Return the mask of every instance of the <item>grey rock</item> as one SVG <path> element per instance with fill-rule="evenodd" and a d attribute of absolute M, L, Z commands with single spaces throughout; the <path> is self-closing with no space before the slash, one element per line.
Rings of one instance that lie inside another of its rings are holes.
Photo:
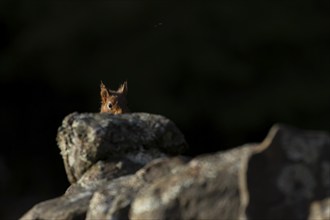
<path fill-rule="evenodd" d="M 130 159 L 143 165 L 158 157 L 163 157 L 169 154 L 180 154 L 188 147 L 183 136 L 173 122 L 163 116 L 144 113 L 138 113 L 115 115 L 94 113 L 96 114 L 88 113 L 83 114 L 73 113 L 66 117 L 58 131 L 57 140 L 63 159 L 68 178 L 71 183 L 76 182 L 93 164 L 102 159 L 103 160 L 110 157 L 125 157 Z"/>
<path fill-rule="evenodd" d="M 93 194 L 89 191 L 83 191 L 82 191 L 68 195 L 66 195 L 53 199 L 42 202 L 36 205 L 20 218 L 22 220 L 30 220 L 35 219 L 42 220 L 57 219 L 76 220 L 85 219 L 86 215 L 86 211 L 88 207 L 91 198 Z"/>
<path fill-rule="evenodd" d="M 85 219 L 86 215 L 88 219 L 122 216 L 128 216 L 128 209 L 136 191 L 155 176 L 155 166 L 159 166 L 168 160 L 174 160 L 173 166 L 177 166 L 182 159 L 167 159 L 167 156 L 181 153 L 187 146 L 182 134 L 171 121 L 161 116 L 141 113 L 117 115 L 103 114 L 81 114 L 73 113 L 65 118 L 62 125 L 59 129 L 57 138 L 65 166 L 68 178 L 72 183 L 63 196 L 37 204 L 20 219 Z M 164 167 L 164 171 L 156 173 L 163 174 L 170 171 Z M 96 212 L 106 205 L 105 212 Z M 152 161 L 145 169 L 142 168 L 146 163 Z M 139 175 L 129 175 L 138 171 Z"/>
<path fill-rule="evenodd" d="M 83 190 L 95 191 L 98 187 L 102 186 L 110 181 L 119 177 L 134 173 L 143 166 L 141 164 L 131 161 L 124 157 L 113 157 L 115 158 L 110 158 L 105 161 L 101 160 L 97 162 L 84 173 L 78 181 L 72 184 L 67 190 L 65 194 L 67 195 L 73 193 Z"/>
<path fill-rule="evenodd" d="M 307 219 L 309 214 L 310 207 L 313 201 L 321 200 L 330 197 L 330 138 L 329 134 L 324 132 L 306 131 L 282 125 L 278 125 L 273 127 L 265 141 L 259 147 L 258 152 L 249 159 L 246 182 L 249 193 L 249 202 L 246 211 L 248 219 Z"/>
<path fill-rule="evenodd" d="M 169 175 L 157 178 L 157 180 L 140 190 L 133 202 L 130 212 L 130 219 L 238 219 L 244 216 L 242 202 L 241 203 L 240 173 L 246 163 L 247 159 L 254 149 L 254 145 L 249 145 L 225 152 L 217 153 L 213 155 L 207 155 L 198 157 L 190 161 L 187 165 L 179 167 Z"/>
<path fill-rule="evenodd" d="M 102 187 L 97 191 L 94 194 L 90 202 L 88 210 L 86 219 L 127 219 L 128 215 L 128 211 L 130 206 L 131 201 L 134 197 L 137 191 L 142 187 L 144 183 L 141 179 L 134 175 L 121 177 L 110 182 L 106 186 Z"/>
<path fill-rule="evenodd" d="M 266 139 L 260 145 L 249 145 L 216 154 L 198 157 L 192 160 L 185 166 L 170 175 L 159 179 L 140 190 L 133 202 L 130 212 L 130 219 L 306 219 L 310 216 L 326 216 L 328 211 L 326 203 L 330 197 L 330 177 L 329 173 L 330 147 L 329 134 L 322 132 L 305 131 L 282 125 L 276 125 L 271 130 Z M 320 199 L 324 202 L 313 204 L 315 214 L 309 214 L 313 202 Z"/>
<path fill-rule="evenodd" d="M 183 136 L 173 123 L 161 116 L 139 113 L 115 116 L 107 114 L 79 114 L 75 113 L 65 118 L 58 134 L 58 141 L 68 177 L 72 183 L 63 196 L 37 204 L 20 219 L 195 219 L 221 219 L 226 220 L 239 219 L 243 220 L 264 219 L 295 219 L 300 220 L 329 219 L 330 183 L 330 134 L 323 132 L 306 131 L 282 125 L 277 125 L 273 127 L 264 141 L 259 144 L 248 144 L 227 151 L 198 156 L 192 159 L 180 156 L 172 157 L 170 155 L 179 154 L 187 147 Z"/>
<path fill-rule="evenodd" d="M 319 201 L 315 201 L 311 204 L 310 209 L 310 213 L 308 219 L 309 220 L 329 220 L 330 218 L 330 197 L 327 198 Z"/>
<path fill-rule="evenodd" d="M 90 202 L 88 210 L 86 219 L 92 220 L 95 219 L 128 219 L 129 212 L 131 205 L 132 201 L 135 197 L 139 190 L 144 187 L 161 177 L 169 175 L 173 170 L 182 165 L 188 160 L 181 157 L 170 158 L 165 158 L 157 159 L 152 162 L 141 169 L 134 175 L 132 175 L 121 177 L 109 182 L 95 192 Z"/>

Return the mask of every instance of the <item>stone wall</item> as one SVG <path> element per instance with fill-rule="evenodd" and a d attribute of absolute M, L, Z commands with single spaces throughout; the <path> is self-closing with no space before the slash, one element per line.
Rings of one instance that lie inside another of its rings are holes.
<path fill-rule="evenodd" d="M 183 135 L 172 121 L 162 116 L 143 113 L 136 113 L 119 115 L 101 114 L 82 114 L 74 113 L 67 116 L 59 129 L 57 139 L 69 181 L 71 185 L 62 196 L 38 203 L 20 219 L 222 219 L 310 219 L 330 219 L 330 135 L 324 132 L 306 131 L 283 125 L 275 125 L 262 143 L 249 144 L 226 151 L 203 155 L 192 158 L 182 156 L 188 146 Z"/>

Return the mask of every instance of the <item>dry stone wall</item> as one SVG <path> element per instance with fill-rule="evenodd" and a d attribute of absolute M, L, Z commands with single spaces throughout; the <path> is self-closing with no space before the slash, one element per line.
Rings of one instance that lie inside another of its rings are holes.
<path fill-rule="evenodd" d="M 34 205 L 21 219 L 150 219 L 252 219 L 288 219 L 329 220 L 330 212 L 330 137 L 328 133 L 302 130 L 284 125 L 274 125 L 262 143 L 249 144 L 226 151 L 189 158 L 182 155 L 188 146 L 183 135 L 172 121 L 162 116 L 145 113 L 136 113 L 119 115 L 101 114 L 82 114 L 74 113 L 67 116 L 59 129 L 57 139 L 62 156 L 70 186 L 62 196 Z"/>

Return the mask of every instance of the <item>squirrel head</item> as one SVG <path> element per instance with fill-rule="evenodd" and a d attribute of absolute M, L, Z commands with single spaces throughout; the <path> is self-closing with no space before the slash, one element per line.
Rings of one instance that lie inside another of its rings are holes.
<path fill-rule="evenodd" d="M 101 103 L 101 107 L 100 112 L 102 113 L 103 112 L 107 113 L 116 114 L 128 113 L 129 111 L 128 107 L 127 106 L 127 102 L 126 98 L 128 90 L 127 83 L 126 81 L 115 91 L 109 89 L 104 85 L 102 81 L 101 80 L 100 89 Z"/>

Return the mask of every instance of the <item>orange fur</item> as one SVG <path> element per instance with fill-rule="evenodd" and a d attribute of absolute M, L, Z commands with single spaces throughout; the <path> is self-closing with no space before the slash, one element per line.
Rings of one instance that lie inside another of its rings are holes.
<path fill-rule="evenodd" d="M 115 91 L 109 89 L 104 85 L 102 81 L 101 82 L 100 86 L 101 106 L 100 110 L 101 114 L 102 112 L 114 114 L 119 114 L 126 113 L 130 112 L 127 106 L 127 100 L 126 98 L 128 90 L 127 83 L 126 81 Z"/>

